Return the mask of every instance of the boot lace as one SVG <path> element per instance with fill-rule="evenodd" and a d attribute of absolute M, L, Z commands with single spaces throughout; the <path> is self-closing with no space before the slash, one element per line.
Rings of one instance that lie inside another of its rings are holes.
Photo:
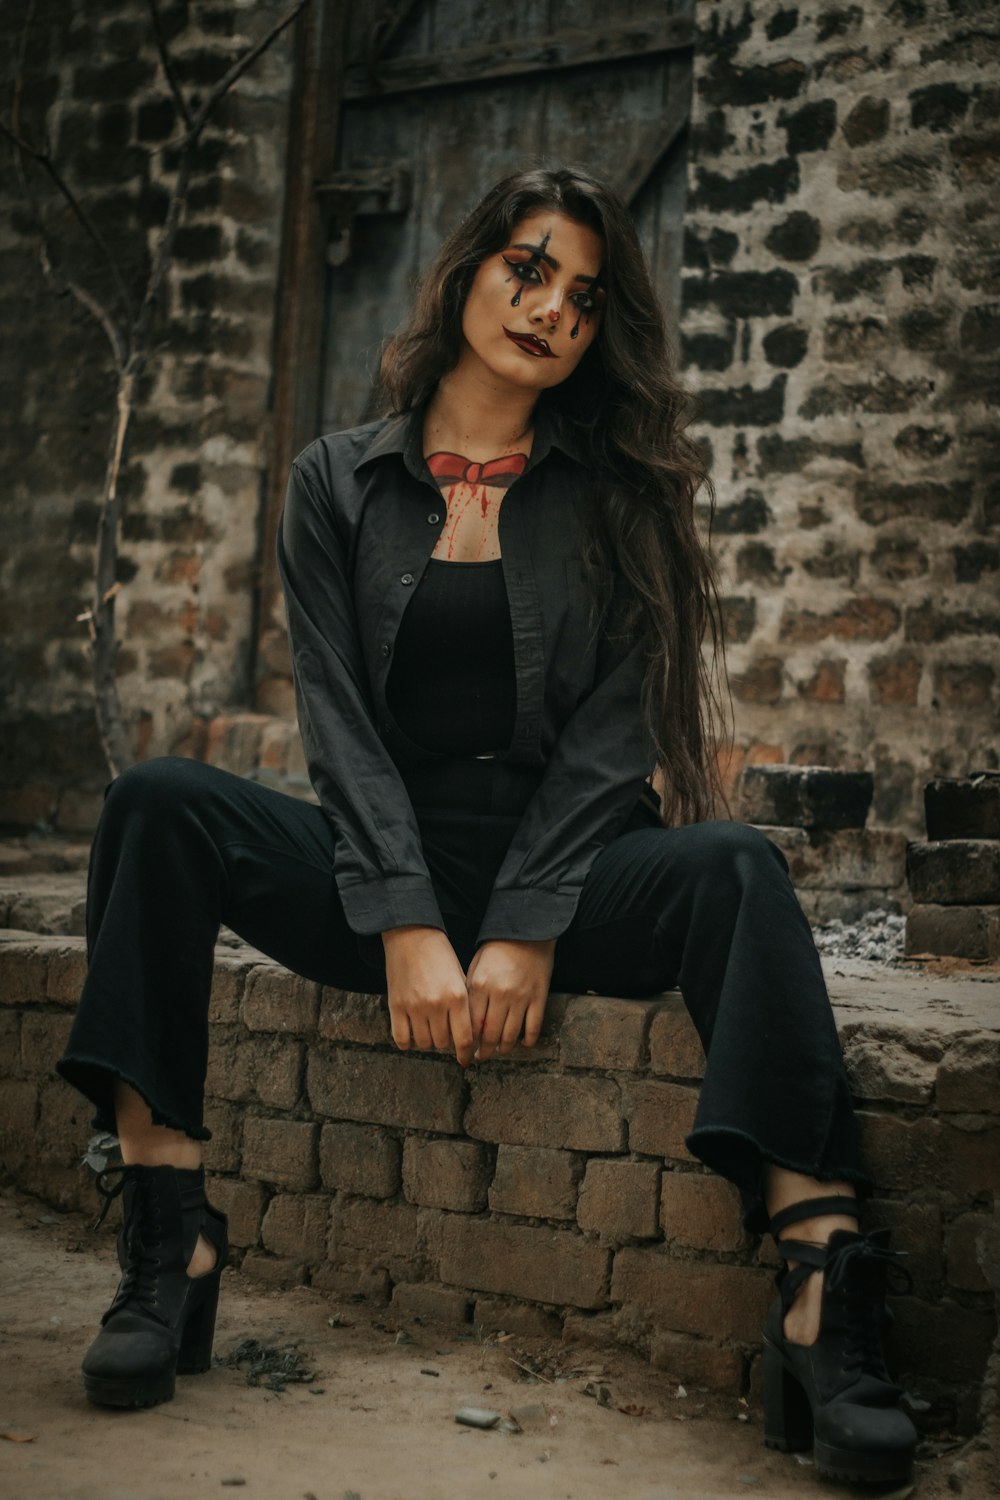
<path fill-rule="evenodd" d="M 96 1184 L 105 1201 L 93 1228 L 97 1229 L 103 1221 L 113 1199 L 121 1195 L 127 1183 L 132 1182 L 140 1201 L 134 1205 L 132 1212 L 124 1215 L 123 1229 L 125 1256 L 125 1265 L 120 1285 L 108 1314 L 120 1310 L 127 1302 L 134 1302 L 145 1312 L 159 1321 L 164 1321 L 157 1305 L 156 1286 L 160 1264 L 157 1252 L 161 1237 L 161 1223 L 158 1197 L 150 1189 L 148 1176 L 133 1164 L 120 1163 L 105 1168 L 97 1175 Z M 103 1179 L 118 1173 L 118 1181 L 109 1187 Z"/>
<path fill-rule="evenodd" d="M 830 1255 L 824 1270 L 824 1289 L 831 1294 L 843 1294 L 847 1315 L 847 1334 L 844 1351 L 844 1367 L 851 1373 L 867 1373 L 891 1385 L 882 1347 L 882 1331 L 887 1318 L 884 1307 L 884 1298 L 887 1288 L 896 1294 L 912 1290 L 912 1275 L 899 1262 L 906 1252 L 892 1249 L 867 1234 L 840 1245 Z"/>

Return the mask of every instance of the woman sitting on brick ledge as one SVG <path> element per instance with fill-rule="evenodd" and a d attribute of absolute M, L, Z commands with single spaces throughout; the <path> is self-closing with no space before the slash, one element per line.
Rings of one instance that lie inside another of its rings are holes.
<path fill-rule="evenodd" d="M 329 985 L 386 997 L 396 1047 L 452 1051 L 463 1069 L 537 1040 L 549 990 L 645 997 L 679 986 L 708 1059 L 689 1151 L 739 1187 L 748 1230 L 773 1232 L 787 1264 L 765 1334 L 765 1441 L 786 1451 L 814 1446 L 820 1472 L 857 1479 L 901 1480 L 910 1470 L 916 1435 L 885 1369 L 880 1340 L 891 1252 L 884 1232 L 857 1233 L 856 1192 L 869 1190 L 834 1023 L 815 946 L 780 852 L 755 828 L 712 816 L 717 804 L 712 673 L 701 651 L 707 630 L 719 661 L 714 571 L 695 528 L 694 494 L 710 483 L 685 429 L 690 404 L 671 372 L 663 319 L 629 212 L 614 191 L 579 170 L 530 170 L 498 182 L 452 233 L 426 274 L 406 328 L 386 344 L 381 367 L 383 418 L 314 440 L 293 462 L 278 542 L 303 743 L 319 807 L 203 764 L 168 756 L 132 767 L 110 785 L 92 853 L 87 912 L 89 971 L 60 1072 L 97 1105 L 96 1126 L 117 1130 L 123 1150 L 123 1281 L 82 1367 L 92 1400 L 132 1407 L 170 1399 L 176 1374 L 209 1368 L 227 1220 L 206 1201 L 201 1153 L 209 991 L 220 922 L 295 972 Z"/>

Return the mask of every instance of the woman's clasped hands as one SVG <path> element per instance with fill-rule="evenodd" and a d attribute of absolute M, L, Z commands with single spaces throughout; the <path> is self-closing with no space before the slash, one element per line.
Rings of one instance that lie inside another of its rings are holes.
<path fill-rule="evenodd" d="M 393 1040 L 399 1049 L 452 1051 L 463 1068 L 511 1050 L 523 1036 L 523 1045 L 534 1046 L 541 1028 L 554 962 L 556 940 L 493 940 L 479 946 L 465 974 L 446 933 L 435 927 L 412 926 L 390 929 L 383 933 L 386 962 L 387 994 Z"/>

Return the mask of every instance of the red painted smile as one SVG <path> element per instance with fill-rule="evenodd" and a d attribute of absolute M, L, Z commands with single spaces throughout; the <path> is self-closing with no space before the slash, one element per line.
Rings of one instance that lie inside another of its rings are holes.
<path fill-rule="evenodd" d="M 507 337 L 530 353 L 538 357 L 557 357 L 550 348 L 545 340 L 541 339 L 534 335 L 525 335 L 513 333 L 504 326 L 504 331 Z"/>

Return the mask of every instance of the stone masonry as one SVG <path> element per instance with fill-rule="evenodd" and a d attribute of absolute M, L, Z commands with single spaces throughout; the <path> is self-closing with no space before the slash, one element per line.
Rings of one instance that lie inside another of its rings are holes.
<path fill-rule="evenodd" d="M 674 1379 L 759 1396 L 759 1336 L 776 1262 L 771 1244 L 745 1235 L 734 1189 L 693 1160 L 684 1147 L 704 1066 L 702 1049 L 678 994 L 638 1001 L 588 995 L 551 995 L 539 1044 L 464 1072 L 451 1056 L 396 1051 L 382 998 L 321 988 L 268 963 L 219 953 L 212 1001 L 206 1120 L 214 1135 L 206 1150 L 213 1200 L 228 1213 L 235 1260 L 276 1287 L 302 1283 L 436 1320 L 635 1347 Z M 880 972 L 856 979 L 831 975 L 831 993 L 876 1192 L 865 1218 L 891 1227 L 913 1277 L 912 1291 L 893 1299 L 892 1358 L 926 1432 L 972 1432 L 993 1398 L 982 1386 L 994 1338 L 1000 1223 L 1000 1034 L 987 986 Z M 65 1040 L 86 967 L 83 940 L 6 931 L 0 937 L 0 1168 L 56 1204 L 96 1206 L 97 1196 L 80 1162 L 92 1110 L 51 1070 Z"/>
<path fill-rule="evenodd" d="M 723 571 L 737 733 L 736 764 L 782 761 L 874 770 L 873 826 L 919 835 L 919 788 L 928 777 L 996 766 L 998 503 L 995 404 L 1000 296 L 996 173 L 1000 16 L 989 0 L 893 0 L 852 3 L 708 0 L 697 6 L 683 305 L 676 342 L 683 378 L 703 402 L 697 430 L 710 451 L 719 504 L 713 539 Z M 261 567 L 256 530 L 265 478 L 293 46 L 289 30 L 240 83 L 203 139 L 166 296 L 156 315 L 156 360 L 143 384 L 125 456 L 119 681 L 138 756 L 206 753 L 210 724 L 220 715 L 289 706 L 272 661 L 268 702 L 254 702 L 254 591 Z M 77 616 L 87 599 L 113 381 L 102 335 L 71 299 L 53 297 L 40 271 L 35 233 L 10 170 L 0 185 L 1 442 L 6 474 L 0 622 L 10 647 L 0 672 L 0 821 L 92 830 L 106 777 L 94 733 L 89 669 Z M 119 256 L 131 292 L 140 287 L 174 167 L 175 116 L 141 0 L 52 0 L 38 7 L 25 58 L 22 127 L 33 140 L 49 134 L 59 167 Z M 181 85 L 197 96 L 283 9 L 275 3 L 195 6 L 176 0 L 162 9 Z M 39 181 L 47 221 L 71 271 L 91 266 L 68 213 Z M 23 8 L 7 5 L 0 16 L 0 95 L 10 99 Z"/>
<path fill-rule="evenodd" d="M 929 774 L 954 775 L 997 764 L 999 500 L 996 404 L 1000 392 L 997 162 L 1000 155 L 1000 11 L 987 0 L 889 0 L 879 3 L 700 3 L 681 334 L 686 380 L 699 393 L 719 503 L 714 536 L 726 583 L 729 655 L 738 726 L 738 761 L 787 761 L 875 770 L 874 823 L 920 835 L 920 790 Z"/>
<path fill-rule="evenodd" d="M 267 456 L 268 408 L 294 34 L 287 29 L 232 90 L 202 136 L 167 284 L 153 320 L 152 355 L 126 441 L 120 562 L 118 683 L 137 755 L 204 752 L 208 719 L 227 706 L 246 703 L 251 673 L 258 514 Z M 6 141 L 0 192 L 0 342 L 0 444 L 5 460 L 4 544 L 0 566 L 0 629 L 7 644 L 0 673 L 0 822 L 92 830 L 107 776 L 97 741 L 85 631 L 74 617 L 90 602 L 97 513 L 116 385 L 104 334 L 71 297 L 57 297 L 42 274 L 33 223 L 22 201 Z M 25 62 L 21 129 L 31 141 L 51 140 L 54 160 L 113 250 L 133 299 L 142 291 L 174 178 L 180 122 L 160 67 L 148 9 L 142 0 L 50 0 L 36 9 Z M 277 0 L 198 7 L 176 0 L 160 9 L 179 84 L 194 107 L 246 47 L 287 11 Z M 65 270 L 110 300 L 114 290 L 95 253 L 36 167 L 28 167 Z M 7 115 L 25 8 L 13 4 L 0 9 L 0 105 Z"/>

